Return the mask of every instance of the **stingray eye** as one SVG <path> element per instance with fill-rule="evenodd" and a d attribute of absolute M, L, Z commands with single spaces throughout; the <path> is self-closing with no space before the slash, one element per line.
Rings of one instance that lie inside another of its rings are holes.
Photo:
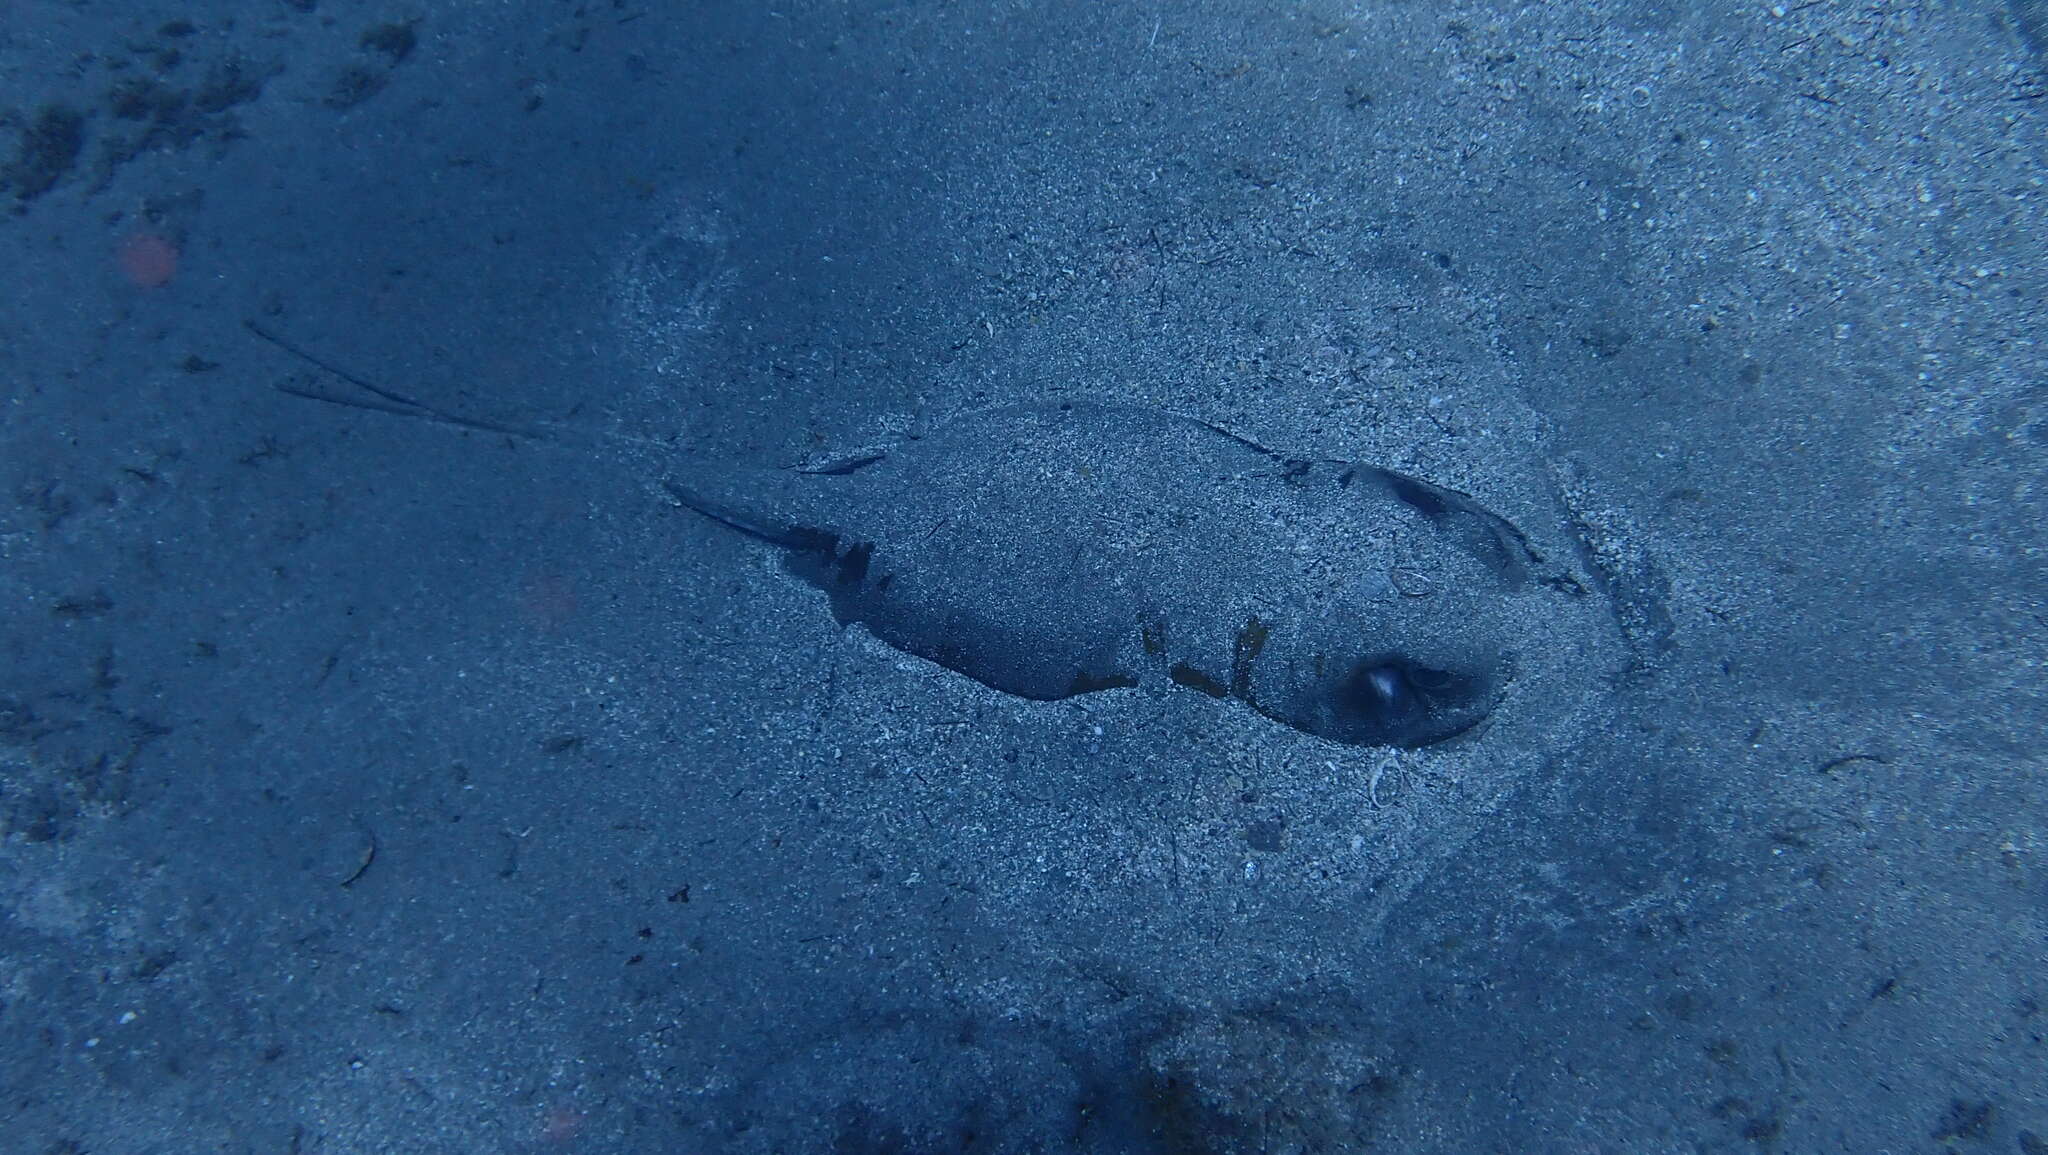
<path fill-rule="evenodd" d="M 1455 694 L 1460 684 L 1458 677 L 1447 671 L 1394 658 L 1362 663 L 1355 669 L 1349 684 L 1354 707 L 1385 721 L 1407 718 L 1435 710 L 1441 699 Z"/>
<path fill-rule="evenodd" d="M 1393 666 L 1378 666 L 1367 671 L 1365 682 L 1376 704 L 1384 710 L 1390 711 L 1399 707 L 1406 696 L 1401 672 Z"/>
<path fill-rule="evenodd" d="M 1491 708 L 1498 684 L 1495 675 L 1482 671 L 1421 664 L 1404 655 L 1381 651 L 1356 658 L 1344 671 L 1341 679 L 1315 701 L 1317 733 L 1353 744 L 1419 746 L 1446 739 L 1478 723 Z"/>
<path fill-rule="evenodd" d="M 1406 678 L 1414 687 L 1426 692 L 1442 691 L 1451 687 L 1454 680 L 1452 675 L 1445 671 L 1419 666 L 1410 666 L 1405 671 Z"/>

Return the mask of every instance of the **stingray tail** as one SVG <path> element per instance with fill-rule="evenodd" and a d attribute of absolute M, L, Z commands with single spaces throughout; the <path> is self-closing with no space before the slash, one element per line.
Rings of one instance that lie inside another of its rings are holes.
<path fill-rule="evenodd" d="M 504 434 L 531 440 L 548 440 L 548 432 L 544 428 L 512 425 L 450 412 L 416 400 L 365 379 L 329 361 L 252 319 L 244 319 L 244 327 L 259 339 L 355 388 L 359 393 L 353 396 L 308 387 L 289 382 L 276 385 L 278 391 L 294 396 L 340 406 L 416 418 L 459 428 Z"/>
<path fill-rule="evenodd" d="M 458 429 L 497 434 L 573 452 L 628 455 L 628 459 L 648 465 L 674 458 L 675 447 L 662 442 L 615 432 L 584 429 L 553 422 L 520 423 L 490 419 L 452 411 L 416 399 L 365 378 L 325 358 L 255 320 L 246 318 L 242 324 L 252 335 L 351 388 L 348 393 L 289 381 L 274 385 L 278 392 L 341 407 L 411 418 Z"/>
<path fill-rule="evenodd" d="M 352 388 L 353 392 L 339 392 L 287 382 L 274 386 L 283 393 L 338 406 L 417 419 L 454 428 L 492 433 L 575 451 L 614 454 L 624 451 L 634 462 L 657 476 L 674 503 L 737 531 L 783 547 L 802 549 L 833 540 L 830 532 L 821 528 L 830 481 L 881 459 L 876 453 L 812 470 L 768 469 L 688 459 L 665 443 L 618 433 L 588 430 L 550 422 L 523 424 L 480 418 L 437 407 L 368 380 L 324 358 L 250 318 L 243 325 L 254 336 Z"/>
<path fill-rule="evenodd" d="M 665 471 L 661 484 L 676 505 L 746 535 L 789 549 L 813 548 L 832 536 L 818 525 L 812 503 L 805 500 L 804 474 L 785 470 L 706 463 L 691 463 Z"/>

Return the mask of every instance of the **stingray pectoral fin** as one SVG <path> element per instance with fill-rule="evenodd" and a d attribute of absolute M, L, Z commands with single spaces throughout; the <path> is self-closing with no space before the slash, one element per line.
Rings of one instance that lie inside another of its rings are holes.
<path fill-rule="evenodd" d="M 802 468 L 798 472 L 805 474 L 823 476 L 846 476 L 886 460 L 889 455 L 883 449 L 858 452 Z"/>

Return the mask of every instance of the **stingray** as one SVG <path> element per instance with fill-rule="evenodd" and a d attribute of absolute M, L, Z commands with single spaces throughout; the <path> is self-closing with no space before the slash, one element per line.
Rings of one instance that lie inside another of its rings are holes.
<path fill-rule="evenodd" d="M 821 590 L 840 624 L 858 623 L 880 641 L 1008 695 L 1042 701 L 1148 685 L 1178 688 L 1237 703 L 1281 724 L 1339 744 L 1420 747 L 1472 731 L 1495 709 L 1518 671 L 1519 603 L 1536 585 L 1540 558 L 1513 524 L 1459 492 L 1377 465 L 1287 456 L 1200 420 L 1145 408 L 1072 402 L 1017 405 L 967 414 L 899 444 L 805 468 L 769 468 L 695 459 L 663 449 L 659 480 L 676 505 L 779 550 L 784 570 Z M 510 425 L 441 410 L 348 374 L 251 321 L 250 331 L 356 387 L 356 396 L 280 384 L 297 396 L 535 440 L 654 445 L 548 425 Z"/>

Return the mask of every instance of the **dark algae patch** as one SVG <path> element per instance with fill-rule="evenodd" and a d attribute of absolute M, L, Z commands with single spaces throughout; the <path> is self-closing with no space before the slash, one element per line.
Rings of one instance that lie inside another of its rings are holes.
<path fill-rule="evenodd" d="M 223 145 L 243 135 L 235 110 L 261 97 L 267 82 L 283 70 L 281 64 L 259 63 L 229 51 L 210 59 L 195 45 L 196 24 L 175 19 L 106 51 L 83 56 L 78 67 L 92 86 L 91 71 L 103 73 L 95 97 L 46 102 L 31 112 L 0 113 L 0 127 L 12 128 L 17 136 L 13 156 L 0 167 L 0 191 L 12 196 L 17 211 L 83 172 L 92 191 L 104 188 L 123 165 L 145 154 L 206 144 Z"/>
<path fill-rule="evenodd" d="M 44 195 L 75 168 L 83 150 L 85 138 L 85 117 L 77 110 L 61 104 L 46 104 L 25 120 L 17 120 L 19 142 L 14 159 L 0 173 L 0 183 L 21 205 Z"/>

